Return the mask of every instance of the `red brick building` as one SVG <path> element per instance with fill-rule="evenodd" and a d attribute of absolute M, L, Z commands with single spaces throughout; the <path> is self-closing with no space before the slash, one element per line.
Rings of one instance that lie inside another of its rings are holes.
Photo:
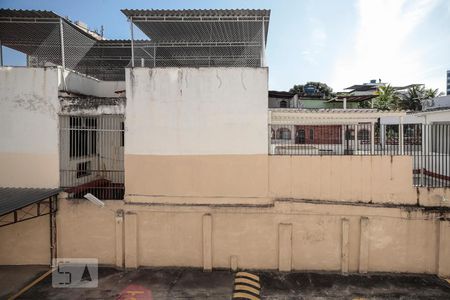
<path fill-rule="evenodd" d="M 342 129 L 341 125 L 295 125 L 295 143 L 300 144 L 338 144 L 342 143 Z"/>

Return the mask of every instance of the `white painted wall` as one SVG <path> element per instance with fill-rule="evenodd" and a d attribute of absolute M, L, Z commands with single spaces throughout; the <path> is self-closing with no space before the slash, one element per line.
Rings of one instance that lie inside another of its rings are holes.
<path fill-rule="evenodd" d="M 0 73 L 0 186 L 45 187 L 57 187 L 59 183 L 58 137 L 58 113 L 59 109 L 58 92 L 58 72 L 56 68 L 21 68 L 1 67 Z"/>
<path fill-rule="evenodd" d="M 426 111 L 421 113 L 421 115 L 425 118 L 425 122 L 428 124 L 437 123 L 445 123 L 449 124 L 450 122 L 450 107 L 449 109 L 434 111 Z"/>
<path fill-rule="evenodd" d="M 424 111 L 431 109 L 442 108 L 446 108 L 450 109 L 450 95 L 445 96 L 437 97 L 431 99 L 423 100 L 422 102 L 422 106 Z"/>
<path fill-rule="evenodd" d="M 444 108 L 441 110 L 426 110 L 412 114 L 408 114 L 403 117 L 403 124 L 422 124 L 445 123 L 450 123 L 450 108 L 446 109 Z M 400 118 L 396 116 L 384 116 L 380 118 L 380 123 L 386 125 L 392 125 L 399 124 Z"/>
<path fill-rule="evenodd" d="M 402 116 L 403 122 L 402 120 L 403 124 L 421 124 L 425 121 L 423 117 L 410 114 L 406 114 Z M 384 117 L 380 117 L 380 124 L 389 125 L 395 125 L 400 123 L 400 117 L 396 116 L 382 116 Z"/>
<path fill-rule="evenodd" d="M 114 92 L 126 89 L 125 88 L 125 81 L 101 81 L 73 71 L 65 70 L 64 73 L 62 70 L 62 68 L 58 68 L 60 75 L 58 78 L 59 80 L 59 90 L 63 90 L 74 93 L 94 96 L 101 97 L 117 97 L 120 95 Z M 65 82 L 63 82 L 61 72 L 63 72 L 64 78 Z"/>
<path fill-rule="evenodd" d="M 126 113 L 126 137 L 125 154 L 183 155 L 188 154 L 268 154 L 268 114 L 267 110 L 268 96 L 268 72 L 266 68 L 160 68 L 154 69 L 142 68 L 126 69 L 127 106 Z"/>

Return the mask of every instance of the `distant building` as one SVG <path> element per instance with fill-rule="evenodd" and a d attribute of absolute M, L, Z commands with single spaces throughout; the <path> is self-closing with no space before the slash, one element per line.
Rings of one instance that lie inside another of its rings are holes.
<path fill-rule="evenodd" d="M 344 104 L 343 97 L 339 96 L 329 99 L 324 97 L 320 95 L 316 96 L 311 95 L 310 97 L 306 95 L 300 96 L 295 93 L 288 92 L 282 91 L 269 91 L 269 108 L 288 108 L 311 109 L 332 109 L 347 108 L 351 109 L 355 108 L 359 108 L 359 102 L 369 100 L 376 96 L 345 96 L 346 104 Z"/>
<path fill-rule="evenodd" d="M 380 80 L 372 80 L 368 83 L 353 85 L 345 89 L 345 90 L 349 92 L 349 94 L 357 96 L 366 95 L 374 95 L 375 93 L 378 89 L 378 87 L 386 85 L 384 84 L 386 83 L 382 83 L 380 78 Z"/>
<path fill-rule="evenodd" d="M 379 87 L 388 85 L 386 84 L 388 83 L 381 82 L 380 78 L 377 83 L 377 80 L 372 80 L 368 83 L 354 85 L 349 87 L 345 89 L 349 94 L 353 96 L 374 95 L 378 89 Z M 399 92 L 400 93 L 406 92 L 408 89 L 413 87 L 414 86 L 420 86 L 424 84 L 408 84 L 410 85 L 402 86 L 394 86 L 393 88 Z"/>
<path fill-rule="evenodd" d="M 269 108 L 298 108 L 300 107 L 298 101 L 298 95 L 295 93 L 283 91 L 269 91 L 268 95 L 269 99 Z"/>

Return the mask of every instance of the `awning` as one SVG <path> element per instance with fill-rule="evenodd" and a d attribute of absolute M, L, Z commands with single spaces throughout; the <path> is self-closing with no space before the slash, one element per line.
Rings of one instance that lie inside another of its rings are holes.
<path fill-rule="evenodd" d="M 277 98 L 288 99 L 292 99 L 296 94 L 297 93 L 293 93 L 284 91 L 279 91 L 269 90 L 268 94 L 269 98 Z"/>
<path fill-rule="evenodd" d="M 33 67 L 37 67 L 49 65 L 62 65 L 62 53 L 61 40 L 64 40 L 64 59 L 66 68 L 103 80 L 125 81 L 125 75 L 124 68 L 130 65 L 131 57 L 131 40 L 107 40 L 93 33 L 50 11 L 0 9 L 0 40 L 2 45 L 24 53 L 28 55 L 28 64 Z M 153 61 L 152 56 L 153 51 L 149 52 L 143 47 L 149 48 L 149 41 L 135 41 L 135 59 L 140 62 L 141 58 L 145 58 L 147 64 Z M 64 35 L 61 37 L 61 30 Z"/>
<path fill-rule="evenodd" d="M 263 49 L 266 43 L 270 16 L 270 10 L 233 9 L 229 10 L 131 10 L 125 9 L 121 11 L 145 34 L 150 38 L 155 47 L 155 55 L 154 67 L 185 67 L 231 66 L 252 67 L 259 67 L 264 57 Z"/>
<path fill-rule="evenodd" d="M 62 191 L 58 188 L 52 189 L 30 188 L 22 188 L 0 187 L 0 227 L 34 218 L 43 215 L 47 215 L 56 211 L 56 202 L 54 198 Z M 35 209 L 25 209 L 33 204 L 37 204 Z"/>
<path fill-rule="evenodd" d="M 345 98 L 346 100 L 346 102 L 362 102 L 370 100 L 377 97 L 377 95 L 347 95 L 345 96 L 338 96 L 327 101 L 328 102 L 343 102 Z"/>

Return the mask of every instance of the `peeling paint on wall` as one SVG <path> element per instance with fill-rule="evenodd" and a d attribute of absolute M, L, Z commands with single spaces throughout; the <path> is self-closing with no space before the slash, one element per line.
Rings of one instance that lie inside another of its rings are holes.
<path fill-rule="evenodd" d="M 94 97 L 90 96 L 82 97 L 78 97 L 60 96 L 59 98 L 61 106 L 61 113 L 74 114 L 93 114 L 97 115 L 104 114 L 125 114 L 126 98 L 124 97 L 118 97 L 114 98 L 110 97 Z"/>
<path fill-rule="evenodd" d="M 19 110 L 23 109 L 23 110 L 39 112 L 47 114 L 51 119 L 56 119 L 57 115 L 57 108 L 46 98 L 37 94 L 20 94 L 11 99 L 10 99 L 14 104 L 15 110 Z"/>

